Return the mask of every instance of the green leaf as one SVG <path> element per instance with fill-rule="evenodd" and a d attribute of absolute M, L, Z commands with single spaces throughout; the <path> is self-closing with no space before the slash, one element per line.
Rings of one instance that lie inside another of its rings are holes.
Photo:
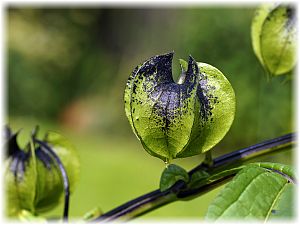
<path fill-rule="evenodd" d="M 173 52 L 169 54 L 154 56 L 136 68 L 129 78 L 126 86 L 124 95 L 125 109 L 126 114 L 133 130 L 147 152 L 166 161 L 180 157 L 185 157 L 203 153 L 209 150 L 222 139 L 229 129 L 233 121 L 235 110 L 235 99 L 234 92 L 229 82 L 221 72 L 208 64 L 198 63 L 190 56 L 188 64 L 182 60 L 180 60 L 183 71 L 178 83 L 174 82 L 172 76 L 172 64 Z"/>
<path fill-rule="evenodd" d="M 192 174 L 191 179 L 190 177 L 190 182 L 188 183 L 188 187 L 191 188 L 196 188 L 205 184 L 211 183 L 217 180 L 219 180 L 231 175 L 235 174 L 245 167 L 244 165 L 241 166 L 225 169 L 220 170 L 222 171 L 214 171 L 213 174 L 209 174 L 208 172 L 201 170 L 199 170 Z"/>
<path fill-rule="evenodd" d="M 192 174 L 192 175 L 190 179 L 190 182 L 188 184 L 189 188 L 193 188 L 195 187 L 204 180 L 209 177 L 210 174 L 205 171 L 201 170 L 199 170 Z"/>
<path fill-rule="evenodd" d="M 189 176 L 187 172 L 181 167 L 177 165 L 173 164 L 171 164 L 166 167 L 161 176 L 160 183 L 160 190 L 163 191 L 164 191 L 173 186 L 177 181 L 182 180 L 186 182 L 186 184 L 189 180 Z"/>
<path fill-rule="evenodd" d="M 284 74 L 290 71 L 295 67 L 296 61 L 296 16 L 295 7 L 288 5 L 276 4 L 262 5 L 256 12 L 255 16 L 253 19 L 251 30 L 252 44 L 254 51 L 259 60 L 266 70 L 270 72 L 273 75 L 279 75 Z"/>
<path fill-rule="evenodd" d="M 250 165 L 256 165 L 260 167 L 268 169 L 279 172 L 283 175 L 290 177 L 292 180 L 295 176 L 294 170 L 290 167 L 290 166 L 278 163 L 266 162 L 259 162 L 255 163 L 251 163 Z"/>
<path fill-rule="evenodd" d="M 283 171 L 287 171 L 289 170 L 287 166 L 280 171 L 273 170 L 264 168 L 254 164 L 250 164 L 240 171 L 230 183 L 225 186 L 225 187 L 218 195 L 209 207 L 205 218 L 209 220 L 248 219 L 254 219 L 267 221 L 276 210 L 281 210 L 285 207 L 289 208 L 291 203 L 281 199 L 286 199 L 286 192 L 289 191 L 290 180 L 286 178 L 286 174 L 280 173 Z M 278 168 L 281 166 L 273 164 L 272 168 Z M 268 168 L 268 163 L 262 165 Z M 288 206 L 283 204 L 288 203 Z"/>
<path fill-rule="evenodd" d="M 278 196 L 278 199 L 272 209 L 271 212 L 269 219 L 271 220 L 286 219 L 292 219 L 294 216 L 294 202 L 294 185 L 290 183 L 286 185 L 285 186 L 282 191 L 281 195 Z"/>

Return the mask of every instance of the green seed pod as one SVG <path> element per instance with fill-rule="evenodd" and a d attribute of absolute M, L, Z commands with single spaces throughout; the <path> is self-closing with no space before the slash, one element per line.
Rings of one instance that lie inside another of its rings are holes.
<path fill-rule="evenodd" d="M 8 217 L 17 217 L 23 210 L 27 210 L 34 215 L 49 210 L 58 205 L 64 193 L 64 185 L 61 171 L 59 167 L 62 165 L 68 175 L 67 177 L 69 185 L 72 191 L 79 172 L 79 161 L 77 156 L 73 149 L 73 146 L 64 138 L 60 135 L 52 132 L 47 134 L 43 141 L 32 139 L 28 145 L 23 149 L 20 148 L 17 142 L 18 133 L 14 134 L 7 132 L 5 168 L 5 174 L 4 174 L 6 193 L 6 213 Z M 56 155 L 60 162 L 55 159 Z"/>
<path fill-rule="evenodd" d="M 166 161 L 176 158 L 192 156 L 208 151 L 222 139 L 229 129 L 234 118 L 235 108 L 235 97 L 234 92 L 229 82 L 221 72 L 208 64 L 198 63 L 190 56 L 188 64 L 181 59 L 181 64 L 183 71 L 178 83 L 174 82 L 172 76 L 172 63 L 173 53 L 155 56 L 136 67 L 130 77 L 126 85 L 124 98 L 126 114 L 133 130 L 147 152 L 154 156 Z"/>
<path fill-rule="evenodd" d="M 296 32 L 296 11 L 293 6 L 274 3 L 275 4 L 269 4 L 263 5 L 256 10 L 252 23 L 251 30 L 252 44 L 255 54 L 264 68 L 272 75 L 281 75 L 290 72 L 295 67 L 296 61 L 296 39 L 297 41 Z"/>

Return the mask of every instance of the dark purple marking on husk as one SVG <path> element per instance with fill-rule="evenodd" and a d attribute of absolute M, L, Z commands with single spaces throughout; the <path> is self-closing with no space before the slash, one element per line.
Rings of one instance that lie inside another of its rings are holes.
<path fill-rule="evenodd" d="M 11 138 L 12 134 L 12 132 L 9 126 L 7 124 L 4 128 L 4 134 L 3 132 L 4 140 L 9 140 Z"/>
<path fill-rule="evenodd" d="M 286 13 L 287 14 L 283 15 L 287 17 L 287 21 L 285 25 L 287 29 L 292 29 L 296 24 L 297 19 L 296 18 L 296 10 L 294 6 L 290 5 L 286 6 Z"/>
<path fill-rule="evenodd" d="M 294 6 L 290 4 L 287 5 L 278 3 L 274 3 L 274 5 L 272 9 L 269 13 L 266 19 L 268 21 L 276 20 L 277 18 L 273 16 L 273 12 L 281 8 L 283 8 L 285 9 L 281 16 L 284 18 L 286 18 L 286 23 L 284 24 L 284 28 L 288 30 L 289 30 L 293 29 L 296 25 L 297 20 L 296 15 L 297 14 L 295 6 Z"/>
<path fill-rule="evenodd" d="M 167 119 L 167 123 L 173 119 L 176 113 L 186 112 L 187 109 L 182 109 L 182 111 L 176 111 L 179 107 L 183 107 L 183 102 L 191 96 L 191 92 L 195 85 L 192 81 L 187 79 L 184 84 L 178 84 L 173 81 L 172 74 L 172 61 L 173 53 L 169 54 L 155 57 L 143 66 L 139 72 L 142 72 L 143 77 L 146 77 L 143 86 L 143 90 L 147 93 L 149 98 L 154 102 L 154 111 L 160 116 Z M 188 72 L 192 77 L 192 65 Z M 192 62 L 192 59 L 190 59 L 190 66 Z"/>
<path fill-rule="evenodd" d="M 197 96 L 200 103 L 200 116 L 202 120 L 207 121 L 212 114 L 213 104 L 218 103 L 218 98 L 211 94 L 215 87 L 207 84 L 207 76 L 203 73 L 199 72 L 198 66 L 195 60 L 190 55 L 184 82 L 182 84 L 178 84 L 173 81 L 172 72 L 172 63 L 173 53 L 167 53 L 169 54 L 155 56 L 146 61 L 145 63 L 136 67 L 129 79 L 128 78 L 127 86 L 131 87 L 132 94 L 136 94 L 137 83 L 142 82 L 143 91 L 147 93 L 149 99 L 154 103 L 152 111 L 154 112 L 153 119 L 155 119 L 157 124 L 162 122 L 166 125 L 161 129 L 166 130 L 177 115 L 181 115 L 188 112 L 188 108 L 184 106 L 185 101 L 190 101 L 191 94 L 196 84 L 195 82 L 196 76 L 199 76 L 199 83 L 197 91 Z M 140 101 L 137 96 L 131 96 L 131 102 L 138 104 L 144 103 Z M 132 108 L 130 112 L 134 113 Z"/>
<path fill-rule="evenodd" d="M 214 107 L 215 104 L 219 103 L 218 97 L 213 95 L 213 92 L 216 88 L 213 86 L 208 84 L 208 79 L 206 74 L 200 72 L 200 78 L 198 87 L 197 91 L 197 95 L 200 103 L 200 116 L 203 121 L 208 121 L 209 119 L 212 115 L 212 111 Z M 213 120 L 211 117 L 210 122 L 214 121 Z"/>
<path fill-rule="evenodd" d="M 37 158 L 40 159 L 44 166 L 49 170 L 51 170 L 51 165 L 55 163 L 54 162 L 52 158 L 47 154 L 43 151 L 42 151 L 40 147 L 37 148 L 35 153 Z"/>
<path fill-rule="evenodd" d="M 6 145 L 6 156 L 10 158 L 11 158 L 11 160 L 9 166 L 10 171 L 14 174 L 16 181 L 20 181 L 23 179 L 26 167 L 26 165 L 28 162 L 30 156 L 30 152 L 28 152 L 22 151 L 17 142 L 17 139 L 18 133 L 14 134 L 10 133 L 9 138 Z"/>
<path fill-rule="evenodd" d="M 20 151 L 21 151 L 21 150 L 17 142 L 17 139 L 18 133 L 17 133 L 10 135 L 10 136 L 8 140 L 6 146 L 7 144 L 6 149 L 6 157 L 9 157 L 14 155 Z"/>
<path fill-rule="evenodd" d="M 23 179 L 28 161 L 30 157 L 30 153 L 27 153 L 21 150 L 20 150 L 10 157 L 12 157 L 10 164 L 10 170 L 14 175 L 15 179 L 19 182 L 23 180 Z"/>
<path fill-rule="evenodd" d="M 10 157 L 11 159 L 9 166 L 10 171 L 13 173 L 16 180 L 18 182 L 22 181 L 24 177 L 24 175 L 26 171 L 26 167 L 28 166 L 29 160 L 32 156 L 30 151 L 25 151 L 20 148 L 17 142 L 17 137 L 18 133 L 16 133 L 11 135 L 8 141 L 7 150 L 7 157 Z M 51 169 L 51 165 L 53 161 L 50 157 L 41 151 L 38 147 L 35 151 L 35 153 L 36 157 L 43 163 L 46 168 L 50 170 Z"/>

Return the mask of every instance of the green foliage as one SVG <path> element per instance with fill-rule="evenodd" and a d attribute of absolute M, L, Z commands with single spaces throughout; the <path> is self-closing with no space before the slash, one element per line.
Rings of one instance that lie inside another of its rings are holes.
<path fill-rule="evenodd" d="M 248 219 L 252 220 L 257 219 L 266 221 L 275 216 L 279 217 L 281 216 L 286 217 L 292 215 L 290 210 L 293 204 L 287 200 L 291 195 L 291 180 L 290 175 L 291 169 L 287 166 L 279 164 L 269 163 L 265 163 L 261 164 L 257 163 L 258 164 L 251 164 L 242 169 L 234 178 L 218 195 L 209 207 L 206 217 L 209 220 Z"/>
<path fill-rule="evenodd" d="M 208 177 L 209 177 L 209 173 L 206 173 L 208 172 L 201 170 L 199 170 L 192 174 L 192 175 L 190 179 L 190 182 L 188 184 L 189 188 L 190 186 L 191 188 L 196 186 Z"/>
<path fill-rule="evenodd" d="M 251 29 L 252 43 L 254 51 L 260 62 L 268 72 L 275 76 L 287 73 L 293 69 L 296 63 L 296 14 L 294 6 L 288 5 L 271 4 L 261 6 L 256 12 L 256 14 L 253 20 Z"/>
<path fill-rule="evenodd" d="M 173 164 L 169 164 L 171 165 L 167 165 L 167 166 L 164 170 L 161 176 L 160 183 L 160 190 L 163 191 L 164 191 L 173 186 L 177 181 L 181 180 L 185 182 L 188 182 L 189 180 L 189 176 L 187 172 L 181 167 L 177 165 Z"/>
<path fill-rule="evenodd" d="M 289 166 L 282 164 L 278 163 L 266 162 L 257 162 L 255 163 L 250 164 L 252 165 L 256 165 L 260 167 L 276 171 L 281 172 L 283 174 L 287 175 L 289 177 L 294 178 L 295 176 L 294 170 Z"/>
<path fill-rule="evenodd" d="M 21 210 L 26 210 L 33 214 L 37 214 L 51 209 L 57 206 L 64 193 L 64 185 L 62 180 L 62 176 L 57 163 L 48 152 L 44 150 L 42 146 L 34 145 L 34 141 L 23 150 L 19 148 L 16 138 L 17 134 L 9 138 L 8 144 L 7 148 L 11 150 L 5 162 L 5 176 L 4 174 L 6 189 L 6 201 L 7 205 L 6 210 L 6 214 L 10 217 L 17 217 L 21 212 Z M 64 138 L 57 133 L 49 132 L 44 140 L 53 150 L 59 157 L 68 174 L 71 190 L 74 189 L 75 182 L 78 177 L 79 169 L 79 161 L 73 146 Z"/>
<path fill-rule="evenodd" d="M 295 204 L 296 202 L 294 201 L 295 185 L 289 183 L 283 188 L 282 193 L 278 196 L 278 200 L 277 200 L 272 208 L 273 208 L 269 217 L 269 220 L 273 220 L 274 221 L 280 219 L 289 219 L 294 217 L 295 210 Z"/>
<path fill-rule="evenodd" d="M 234 92 L 230 84 L 223 74 L 215 68 L 205 63 L 197 63 L 191 56 L 188 64 L 181 60 L 182 74 L 178 83 L 174 83 L 172 75 L 172 61 L 173 53 L 155 56 L 138 66 L 133 72 L 129 78 L 126 86 L 124 98 L 126 114 L 133 130 L 136 135 L 142 143 L 145 149 L 152 155 L 167 161 L 175 158 L 192 156 L 208 151 L 222 139 L 229 129 L 233 121 L 235 110 L 235 97 Z"/>

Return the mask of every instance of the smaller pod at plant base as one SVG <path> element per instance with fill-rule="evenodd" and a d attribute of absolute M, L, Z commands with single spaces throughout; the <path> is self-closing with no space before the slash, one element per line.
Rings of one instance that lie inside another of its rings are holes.
<path fill-rule="evenodd" d="M 4 174 L 6 205 L 6 215 L 10 218 L 16 218 L 21 217 L 26 212 L 31 215 L 38 216 L 38 214 L 52 209 L 60 203 L 64 195 L 64 184 L 59 166 L 56 160 L 44 146 L 47 146 L 56 154 L 67 173 L 70 186 L 70 191 L 73 192 L 75 184 L 79 174 L 79 160 L 73 146 L 62 136 L 56 133 L 52 132 L 47 133 L 44 139 L 40 141 L 43 145 L 37 143 L 33 137 L 30 140 L 24 147 L 20 147 L 17 141 L 18 133 L 13 133 L 7 128 L 5 140 L 5 158 L 4 165 L 5 167 Z"/>
<path fill-rule="evenodd" d="M 228 131 L 233 121 L 235 112 L 235 96 L 234 91 L 231 85 L 224 75 L 216 68 L 205 63 L 198 63 L 190 56 L 188 62 L 181 60 L 182 73 L 178 82 L 174 82 L 172 74 L 172 65 L 173 53 L 169 53 L 152 57 L 136 67 L 129 77 L 126 85 L 124 97 L 125 105 L 125 111 L 132 129 L 148 153 L 167 162 L 173 159 L 187 157 L 203 153 L 208 151 L 222 139 Z"/>

